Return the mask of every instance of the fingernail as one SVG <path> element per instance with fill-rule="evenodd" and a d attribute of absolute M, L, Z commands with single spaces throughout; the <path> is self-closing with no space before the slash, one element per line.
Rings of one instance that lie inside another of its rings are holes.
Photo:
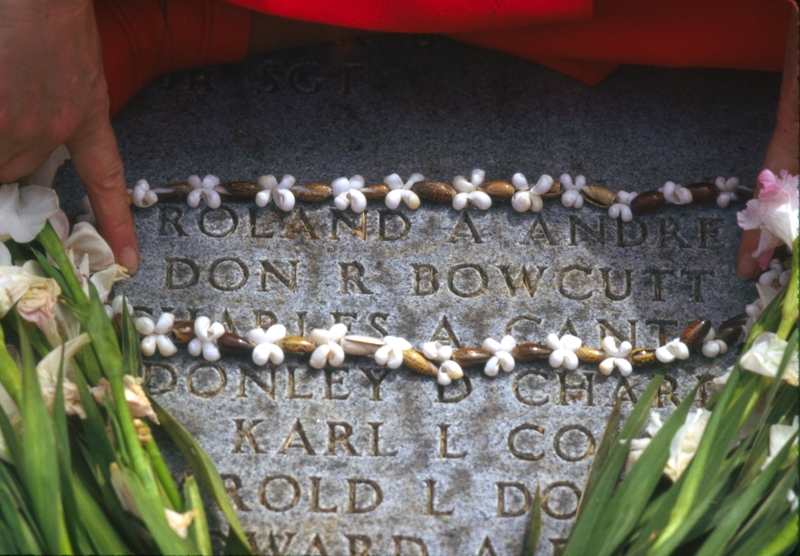
<path fill-rule="evenodd" d="M 137 250 L 133 246 L 128 246 L 123 249 L 119 257 L 119 264 L 127 268 L 129 274 L 133 274 L 138 270 L 139 258 Z"/>

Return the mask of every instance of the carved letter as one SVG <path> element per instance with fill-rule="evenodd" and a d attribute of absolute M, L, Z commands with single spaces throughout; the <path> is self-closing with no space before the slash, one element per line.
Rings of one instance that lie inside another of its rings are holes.
<path fill-rule="evenodd" d="M 349 506 L 348 513 L 355 514 L 367 513 L 375 510 L 382 503 L 383 497 L 383 493 L 378 483 L 374 480 L 368 479 L 352 478 L 354 479 L 347 479 L 349 486 Z M 360 484 L 372 491 L 372 501 L 362 505 L 358 503 L 359 496 L 357 490 Z"/>
<path fill-rule="evenodd" d="M 197 284 L 199 279 L 199 272 L 197 264 L 192 259 L 181 257 L 169 257 L 164 259 L 167 263 L 166 274 L 166 288 L 169 290 L 175 290 L 188 288 Z"/>
<path fill-rule="evenodd" d="M 516 517 L 524 515 L 530 509 L 532 500 L 529 492 L 527 488 L 523 483 L 517 482 L 497 482 L 498 494 L 498 517 Z M 519 493 L 514 496 L 517 500 L 516 508 L 506 509 L 506 489 L 512 489 Z M 520 505 L 520 497 L 522 502 Z"/>
<path fill-rule="evenodd" d="M 362 280 L 365 272 L 364 266 L 359 262 L 339 262 L 341 274 L 342 286 L 341 293 L 347 294 L 351 293 L 348 286 L 351 281 L 358 289 L 363 294 L 372 294 L 373 292 L 365 286 Z"/>
<path fill-rule="evenodd" d="M 293 260 L 287 261 L 291 268 L 290 277 L 288 277 L 283 273 L 269 260 L 261 260 L 260 262 L 263 270 L 261 276 L 261 290 L 266 291 L 271 288 L 267 288 L 267 275 L 271 274 L 275 280 L 282 284 L 290 291 L 294 293 L 297 282 L 297 268 L 299 261 L 297 260 Z"/>

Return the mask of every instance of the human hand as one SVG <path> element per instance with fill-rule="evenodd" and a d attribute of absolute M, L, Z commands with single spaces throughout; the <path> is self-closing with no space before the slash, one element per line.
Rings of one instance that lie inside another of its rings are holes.
<path fill-rule="evenodd" d="M 798 145 L 798 135 L 800 131 L 798 124 L 798 104 L 800 100 L 798 93 L 798 11 L 795 3 L 789 28 L 776 126 L 764 160 L 763 168 L 768 169 L 777 175 L 780 170 L 787 170 L 794 175 L 800 170 L 800 151 Z M 757 248 L 759 241 L 759 230 L 745 230 L 742 235 L 737 260 L 737 272 L 740 278 L 747 280 L 755 278 L 761 270 L 759 263 L 750 255 Z M 756 186 L 755 198 L 760 190 L 760 184 Z"/>
<path fill-rule="evenodd" d="M 0 0 L 0 182 L 11 182 L 36 170 L 59 145 L 66 144 L 77 172 L 83 182 L 97 219 L 99 231 L 110 245 L 118 262 L 133 272 L 138 267 L 138 248 L 127 199 L 124 171 L 109 118 L 109 101 L 102 63 L 100 43 L 91 0 Z"/>

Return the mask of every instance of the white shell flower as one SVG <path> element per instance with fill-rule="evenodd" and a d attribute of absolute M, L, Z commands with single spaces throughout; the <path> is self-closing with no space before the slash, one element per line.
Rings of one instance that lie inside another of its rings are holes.
<path fill-rule="evenodd" d="M 608 210 L 609 216 L 614 219 L 619 218 L 624 222 L 631 222 L 633 217 L 630 207 L 630 202 L 639 194 L 635 192 L 629 193 L 621 190 L 617 192 L 617 202 L 611 205 Z"/>
<path fill-rule="evenodd" d="M 441 363 L 438 369 L 437 380 L 438 384 L 445 386 L 449 385 L 453 380 L 457 380 L 463 377 L 463 370 L 459 364 L 452 360 L 453 348 L 450 346 L 445 346 L 438 342 L 427 342 L 422 347 L 422 352 L 427 358 Z"/>
<path fill-rule="evenodd" d="M 82 212 L 76 216 L 76 222 L 84 222 L 92 225 L 96 225 L 96 218 L 88 196 L 84 196 L 79 204 L 79 208 Z"/>
<path fill-rule="evenodd" d="M 739 179 L 735 177 L 732 177 L 726 180 L 724 177 L 718 177 L 715 181 L 715 185 L 719 193 L 716 202 L 719 207 L 723 208 L 727 207 L 732 200 L 737 201 L 738 197 L 734 191 L 739 185 Z"/>
<path fill-rule="evenodd" d="M 758 283 L 766 286 L 770 286 L 776 282 L 782 287 L 787 284 L 791 274 L 790 270 L 785 269 L 778 259 L 772 259 L 769 263 L 768 270 L 762 273 L 758 279 Z"/>
<path fill-rule="evenodd" d="M 487 210 L 491 205 L 491 198 L 485 192 L 477 190 L 485 178 L 485 171 L 475 168 L 472 172 L 470 182 L 464 176 L 458 175 L 452 180 L 452 184 L 457 193 L 453 199 L 453 205 L 454 209 L 459 210 L 464 209 L 469 202 L 481 210 Z"/>
<path fill-rule="evenodd" d="M 768 456 L 760 469 L 764 470 L 794 434 L 798 432 L 798 416 L 795 415 L 791 424 L 789 425 L 775 424 L 770 426 L 769 433 L 769 441 Z M 798 445 L 798 438 L 795 436 L 793 444 Z"/>
<path fill-rule="evenodd" d="M 112 320 L 117 315 L 122 313 L 123 301 L 123 295 L 117 295 L 110 304 L 108 303 L 104 304 L 104 308 L 109 319 Z M 129 299 L 126 305 L 129 315 L 133 316 L 134 312 L 133 306 L 130 303 Z"/>
<path fill-rule="evenodd" d="M 340 366 L 344 362 L 345 354 L 342 347 L 339 343 L 347 332 L 347 326 L 341 322 L 331 327 L 330 330 L 318 329 L 311 330 L 310 339 L 317 346 L 310 358 L 310 366 L 316 369 L 322 369 L 328 361 L 332 367 Z"/>
<path fill-rule="evenodd" d="M 366 209 L 367 205 L 367 201 L 365 195 L 360 191 L 364 186 L 364 178 L 360 175 L 355 175 L 350 178 L 342 177 L 335 179 L 331 184 L 333 192 L 335 206 L 340 210 L 344 210 L 349 206 L 353 212 L 360 213 Z"/>
<path fill-rule="evenodd" d="M 58 196 L 52 189 L 36 185 L 31 185 L 20 188 L 17 183 L 0 185 L 0 243 L 12 239 L 19 243 L 27 243 L 32 241 L 45 226 L 47 220 L 58 212 L 59 208 Z"/>
<path fill-rule="evenodd" d="M 273 175 L 259 176 L 258 183 L 262 190 L 257 193 L 255 200 L 257 206 L 264 207 L 272 201 L 279 208 L 284 212 L 288 212 L 292 210 L 295 204 L 295 197 L 290 189 L 295 183 L 295 178 L 291 175 L 284 175 L 279 183 Z"/>
<path fill-rule="evenodd" d="M 247 338 L 255 347 L 252 353 L 252 359 L 255 364 L 261 366 L 265 365 L 269 361 L 276 365 L 282 364 L 284 357 L 283 350 L 276 344 L 286 336 L 286 327 L 279 324 L 272 326 L 266 331 L 261 328 L 252 329 L 247 334 Z"/>
<path fill-rule="evenodd" d="M 127 194 L 131 196 L 132 202 L 135 206 L 142 208 L 147 208 L 157 203 L 158 199 L 156 192 L 150 189 L 150 186 L 147 180 L 141 179 L 136 182 L 133 188 L 127 190 Z"/>
<path fill-rule="evenodd" d="M 391 189 L 384 200 L 387 207 L 393 210 L 397 209 L 402 201 L 411 209 L 417 209 L 420 205 L 420 199 L 411 189 L 414 183 L 425 180 L 423 175 L 419 173 L 415 173 L 411 175 L 408 181 L 404 183 L 398 174 L 394 173 L 384 178 L 384 183 Z"/>
<path fill-rule="evenodd" d="M 545 194 L 551 189 L 553 182 L 553 178 L 547 174 L 543 174 L 535 185 L 531 188 L 524 174 L 517 173 L 512 176 L 512 183 L 517 191 L 512 198 L 511 204 L 513 208 L 519 212 L 523 212 L 530 210 L 533 212 L 538 212 L 542 210 L 543 206 L 541 195 Z"/>
<path fill-rule="evenodd" d="M 622 376 L 629 376 L 632 371 L 632 364 L 625 358 L 632 352 L 632 346 L 630 342 L 624 341 L 617 347 L 615 337 L 609 336 L 605 336 L 601 343 L 601 347 L 608 357 L 601 362 L 599 366 L 600 372 L 608 377 L 613 371 L 614 367 L 618 368 Z"/>
<path fill-rule="evenodd" d="M 663 363 L 669 363 L 676 359 L 687 359 L 690 354 L 688 347 L 685 343 L 681 342 L 679 338 L 677 338 L 656 349 L 655 354 L 658 360 Z"/>
<path fill-rule="evenodd" d="M 662 187 L 657 190 L 662 192 L 667 203 L 679 205 L 691 203 L 693 198 L 690 190 L 671 181 L 667 181 L 663 187 Z"/>
<path fill-rule="evenodd" d="M 723 340 L 715 338 L 716 331 L 712 326 L 703 341 L 702 350 L 703 355 L 709 358 L 717 357 L 715 356 L 726 353 L 728 348 L 727 344 Z"/>
<path fill-rule="evenodd" d="M 168 335 L 171 331 L 175 318 L 172 313 L 162 313 L 156 324 L 151 317 L 141 317 L 136 319 L 134 324 L 136 330 L 140 335 L 144 336 L 141 341 L 141 350 L 144 355 L 149 356 L 153 356 L 157 348 L 161 356 L 168 357 L 176 353 L 177 349 Z"/>
<path fill-rule="evenodd" d="M 581 347 L 582 341 L 577 337 L 570 334 L 565 334 L 559 339 L 557 335 L 550 333 L 546 339 L 546 343 L 549 348 L 553 350 L 549 357 L 549 363 L 553 368 L 563 367 L 569 370 L 573 370 L 577 368 L 578 364 L 578 358 L 574 351 Z"/>
<path fill-rule="evenodd" d="M 218 322 L 211 322 L 209 318 L 204 316 L 200 316 L 195 319 L 194 327 L 195 337 L 188 343 L 188 351 L 195 357 L 201 355 L 208 361 L 216 361 L 220 359 L 220 353 L 217 347 L 216 342 L 225 332 L 224 326 Z"/>
<path fill-rule="evenodd" d="M 403 338 L 392 336 L 384 336 L 383 341 L 386 343 L 375 352 L 374 357 L 375 361 L 381 365 L 385 365 L 391 369 L 399 368 L 403 361 L 403 351 L 412 349 L 412 345 Z"/>
<path fill-rule="evenodd" d="M 218 177 L 211 175 L 206 175 L 202 180 L 196 175 L 190 175 L 187 182 L 192 189 L 187 198 L 187 204 L 191 207 L 195 208 L 199 205 L 201 198 L 207 206 L 213 209 L 219 208 L 221 204 L 221 199 L 219 194 L 214 188 L 219 185 L 220 181 Z"/>
<path fill-rule="evenodd" d="M 741 356 L 739 363 L 741 368 L 753 372 L 770 377 L 775 377 L 784 353 L 788 344 L 772 332 L 762 332 L 753 342 L 748 351 Z M 789 360 L 781 379 L 794 386 L 798 386 L 798 358 L 796 352 Z"/>
<path fill-rule="evenodd" d="M 583 206 L 584 200 L 581 191 L 586 182 L 585 177 L 581 175 L 577 176 L 574 182 L 569 174 L 563 174 L 558 178 L 565 191 L 562 194 L 561 199 L 563 206 L 579 209 Z"/>
<path fill-rule="evenodd" d="M 514 369 L 515 363 L 511 352 L 516 346 L 516 341 L 510 335 L 506 335 L 499 342 L 491 338 L 485 339 L 482 344 L 483 349 L 490 351 L 494 355 L 485 363 L 484 372 L 487 376 L 496 376 L 500 368 L 505 372 L 510 372 Z"/>

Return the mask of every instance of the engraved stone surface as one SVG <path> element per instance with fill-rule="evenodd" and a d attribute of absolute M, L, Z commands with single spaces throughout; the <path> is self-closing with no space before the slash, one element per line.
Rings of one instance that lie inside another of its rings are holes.
<path fill-rule="evenodd" d="M 518 59 L 462 45 L 440 37 L 373 37 L 258 57 L 234 66 L 208 68 L 164 77 L 137 96 L 114 121 L 130 182 L 146 177 L 154 187 L 208 172 L 227 180 L 292 173 L 301 184 L 361 173 L 371 185 L 396 171 L 404 178 L 416 171 L 444 182 L 480 166 L 491 180 L 509 180 L 519 170 L 534 182 L 540 174 L 585 174 L 589 183 L 633 192 L 655 189 L 669 179 L 683 184 L 736 175 L 753 185 L 771 128 L 780 77 L 751 72 L 623 67 L 595 88 Z M 249 203 L 226 202 L 217 210 L 167 203 L 134 212 L 143 262 L 124 289 L 142 315 L 174 310 L 179 319 L 205 314 L 238 334 L 279 321 L 294 335 L 343 321 L 354 334 L 403 336 L 418 348 L 431 338 L 457 346 L 477 346 L 485 338 L 511 334 L 519 341 L 543 341 L 547 333 L 575 332 L 591 347 L 609 333 L 643 348 L 676 337 L 691 320 L 706 316 L 717 326 L 756 297 L 753 287 L 735 278 L 736 206 L 723 210 L 713 205 L 669 208 L 622 225 L 597 208 L 567 209 L 551 199 L 540 214 L 519 214 L 502 202 L 485 212 L 424 204 L 420 210 L 391 210 L 374 200 L 363 215 L 337 211 L 332 203 L 299 204 L 291 214 Z M 187 426 L 217 463 L 255 549 L 266 554 L 516 554 L 520 550 L 534 491 L 541 488 L 544 529 L 538 553 L 550 555 L 569 531 L 585 477 L 615 397 L 622 396 L 629 412 L 653 372 L 606 376 L 584 363 L 575 371 L 553 370 L 546 362 L 518 363 L 513 372 L 489 379 L 478 366 L 467 370 L 465 379 L 444 388 L 404 368 L 390 372 L 366 358 L 349 357 L 341 368 L 311 369 L 304 358 L 289 355 L 283 365 L 258 367 L 245 358 L 227 357 L 214 364 L 190 357 L 183 348 L 175 358 L 147 358 L 149 391 Z M 734 356 L 712 361 L 697 357 L 672 365 L 656 408 L 667 413 L 697 384 L 722 373 Z M 69 166 L 57 182 L 75 193 L 66 204 L 74 210 L 79 189 Z M 703 385 L 698 404 L 711 392 Z"/>

